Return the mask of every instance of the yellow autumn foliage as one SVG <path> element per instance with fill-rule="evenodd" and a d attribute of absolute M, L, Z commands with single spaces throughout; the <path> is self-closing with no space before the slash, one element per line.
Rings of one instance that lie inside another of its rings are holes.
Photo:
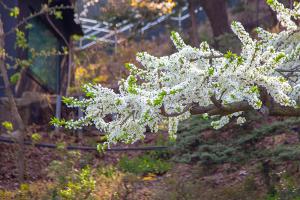
<path fill-rule="evenodd" d="M 155 1 L 151 0 L 131 0 L 131 6 L 135 8 L 143 8 L 147 9 L 151 11 L 158 11 L 163 14 L 167 14 L 171 13 L 173 9 L 176 5 L 176 3 L 172 0 Z"/>

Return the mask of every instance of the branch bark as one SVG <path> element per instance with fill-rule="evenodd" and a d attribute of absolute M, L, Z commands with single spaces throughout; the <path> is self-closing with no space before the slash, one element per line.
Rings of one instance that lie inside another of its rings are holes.
<path fill-rule="evenodd" d="M 240 101 L 242 102 L 237 102 L 229 104 L 225 106 L 223 104 L 222 108 L 219 107 L 213 104 L 210 105 L 206 107 L 195 105 L 190 108 L 190 113 L 193 115 L 203 114 L 206 113 L 212 116 L 213 115 L 220 115 L 222 116 L 231 114 L 237 112 L 242 111 L 246 111 L 255 110 L 245 101 Z M 300 116 L 300 108 L 296 108 L 287 106 L 283 106 L 275 102 L 271 102 L 268 106 L 264 105 L 269 109 L 269 115 L 272 116 L 287 116 L 292 117 L 292 116 L 296 117 Z"/>
<path fill-rule="evenodd" d="M 44 14 L 53 12 L 57 10 L 68 9 L 74 9 L 74 7 L 72 6 L 63 6 L 63 5 L 61 6 L 45 7 L 43 8 L 39 11 L 35 13 L 34 13 L 27 17 L 21 20 L 17 25 L 12 28 L 7 32 L 4 35 L 4 37 L 11 34 L 15 32 L 16 30 L 17 29 L 25 24 L 30 20 L 39 16 L 44 15 Z"/>
<path fill-rule="evenodd" d="M 220 102 L 216 104 L 214 103 L 208 106 L 200 106 L 196 103 L 187 105 L 183 110 L 182 112 L 176 113 L 167 113 L 165 110 L 164 106 L 161 107 L 161 115 L 165 116 L 166 117 L 175 117 L 180 115 L 188 111 L 193 115 L 199 115 L 207 113 L 207 114 L 211 116 L 218 115 L 223 116 L 235 113 L 236 112 L 245 111 L 243 112 L 254 110 L 254 108 L 247 103 L 249 102 L 243 101 L 239 102 L 236 102 L 224 105 L 223 103 L 220 107 Z M 287 106 L 283 106 L 273 101 L 271 101 L 261 107 L 264 109 L 268 108 L 268 115 L 273 116 L 278 116 L 299 117 L 300 115 L 300 108 L 296 108 Z M 256 111 L 260 112 L 260 109 Z"/>
<path fill-rule="evenodd" d="M 186 112 L 190 110 L 190 108 L 194 105 L 192 104 L 188 104 L 181 112 L 175 113 L 167 113 L 163 104 L 162 107 L 160 109 L 162 115 L 168 117 L 175 117 L 185 113 Z"/>

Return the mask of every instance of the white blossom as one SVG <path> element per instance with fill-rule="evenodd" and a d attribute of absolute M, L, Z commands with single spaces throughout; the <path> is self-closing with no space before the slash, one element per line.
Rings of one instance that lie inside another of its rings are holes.
<path fill-rule="evenodd" d="M 82 17 L 87 17 L 88 11 L 89 11 L 89 7 L 90 7 L 98 3 L 100 1 L 98 0 L 83 0 L 83 7 L 81 11 L 77 13 L 75 13 L 74 17 L 74 21 L 79 24 L 80 22 L 79 18 Z"/>
<path fill-rule="evenodd" d="M 237 124 L 239 124 L 240 125 L 245 123 L 246 122 L 246 118 L 244 117 L 238 117 L 237 120 Z"/>
<path fill-rule="evenodd" d="M 295 106 L 299 98 L 300 80 L 296 77 L 287 80 L 282 71 L 293 69 L 299 65 L 300 41 L 299 26 L 292 20 L 299 19 L 299 4 L 293 10 L 285 8 L 276 0 L 267 1 L 277 13 L 278 19 L 286 29 L 278 33 L 271 33 L 261 28 L 257 28 L 258 38 L 254 39 L 245 30 L 241 23 L 237 22 L 232 23 L 233 32 L 238 36 L 242 44 L 242 50 L 239 56 L 229 51 L 225 54 L 211 48 L 206 42 L 202 42 L 198 48 L 186 45 L 177 32 L 172 34 L 171 38 L 178 52 L 168 56 L 156 57 L 145 52 L 137 54 L 137 59 L 143 67 L 138 67 L 132 64 L 126 64 L 131 73 L 127 78 L 119 82 L 119 93 L 99 85 L 86 85 L 86 92 L 91 96 L 81 101 L 70 99 L 74 106 L 83 107 L 86 117 L 79 122 L 74 121 L 66 122 L 68 128 L 77 128 L 81 125 L 94 124 L 97 128 L 107 132 L 108 144 L 119 141 L 128 142 L 133 142 L 143 138 L 147 126 L 156 133 L 159 125 L 167 119 L 169 123 L 169 133 L 174 139 L 178 123 L 190 115 L 189 109 L 185 109 L 190 105 L 196 105 L 200 107 L 205 107 L 213 104 L 212 97 L 216 98 L 224 106 L 237 102 L 246 102 L 258 111 L 263 105 L 261 97 L 261 89 L 265 90 L 277 103 L 283 106 Z M 238 112 L 222 116 L 211 124 L 215 128 L 220 128 L 229 122 L 234 117 L 239 125 L 247 120 L 241 116 L 242 112 Z M 107 120 L 108 116 L 113 116 L 111 120 Z M 209 113 L 202 116 L 207 117 Z M 162 107 L 165 113 L 162 113 Z"/>

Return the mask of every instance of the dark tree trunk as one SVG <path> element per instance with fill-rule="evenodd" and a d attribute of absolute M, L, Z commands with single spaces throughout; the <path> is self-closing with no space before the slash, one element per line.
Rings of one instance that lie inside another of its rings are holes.
<path fill-rule="evenodd" d="M 195 10 L 197 8 L 196 4 L 196 0 L 188 0 L 188 8 L 190 16 L 191 21 L 190 38 L 191 38 L 190 41 L 193 46 L 198 46 L 199 44 L 199 37 L 197 31 L 197 20 Z"/>
<path fill-rule="evenodd" d="M 206 13 L 211 25 L 214 37 L 217 37 L 225 33 L 230 32 L 230 28 L 228 20 L 227 7 L 226 1 L 224 0 L 199 0 L 200 3 Z"/>

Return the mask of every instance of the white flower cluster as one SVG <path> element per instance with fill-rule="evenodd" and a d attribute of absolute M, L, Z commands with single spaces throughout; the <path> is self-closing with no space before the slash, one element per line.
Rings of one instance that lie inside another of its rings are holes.
<path fill-rule="evenodd" d="M 283 26 L 289 29 L 297 29 L 297 25 L 296 24 L 291 18 L 292 17 L 296 18 L 299 17 L 300 5 L 298 2 L 295 2 L 294 4 L 294 8 L 293 10 L 285 8 L 283 4 L 280 3 L 276 0 L 267 0 L 268 3 L 273 10 L 277 12 L 277 17 L 280 22 L 281 22 L 282 26 Z"/>
<path fill-rule="evenodd" d="M 83 8 L 79 13 L 75 13 L 74 18 L 76 19 L 74 19 L 76 23 L 80 23 L 79 18 L 81 17 L 85 17 L 87 16 L 89 7 L 90 7 L 98 3 L 100 1 L 98 0 L 83 0 Z"/>
<path fill-rule="evenodd" d="M 77 125 L 74 121 L 64 123 L 68 127 L 92 123 L 98 128 L 108 133 L 108 143 L 114 143 L 118 141 L 133 142 L 143 138 L 147 126 L 156 133 L 159 124 L 168 119 L 169 124 L 169 133 L 173 138 L 176 132 L 178 122 L 189 117 L 189 109 L 185 109 L 191 104 L 205 107 L 214 104 L 212 97 L 224 106 L 237 102 L 246 102 L 255 109 L 261 109 L 263 103 L 260 96 L 262 87 L 277 103 L 283 106 L 295 106 L 299 96 L 300 80 L 296 77 L 290 79 L 284 75 L 284 71 L 292 70 L 300 64 L 299 58 L 300 52 L 300 29 L 293 20 L 299 19 L 300 14 L 299 4 L 292 10 L 284 8 L 277 0 L 269 0 L 268 2 L 274 10 L 278 12 L 278 18 L 286 29 L 279 33 L 271 33 L 261 28 L 257 28 L 258 38 L 253 40 L 239 22 L 232 22 L 232 29 L 239 38 L 242 44 L 242 50 L 240 56 L 229 51 L 225 55 L 211 48 L 206 42 L 202 42 L 198 49 L 185 44 L 178 33 L 172 33 L 171 37 L 178 51 L 172 55 L 157 58 L 146 53 L 137 53 L 137 59 L 143 67 L 139 68 L 132 64 L 125 65 L 130 71 L 130 75 L 119 83 L 119 93 L 99 85 L 86 85 L 86 91 L 89 97 L 83 101 L 72 100 L 68 103 L 84 108 L 85 116 Z M 232 119 L 237 119 L 238 124 L 245 123 L 243 112 L 236 112 L 221 117 L 219 121 L 215 121 L 211 124 L 216 128 L 222 127 Z"/>

